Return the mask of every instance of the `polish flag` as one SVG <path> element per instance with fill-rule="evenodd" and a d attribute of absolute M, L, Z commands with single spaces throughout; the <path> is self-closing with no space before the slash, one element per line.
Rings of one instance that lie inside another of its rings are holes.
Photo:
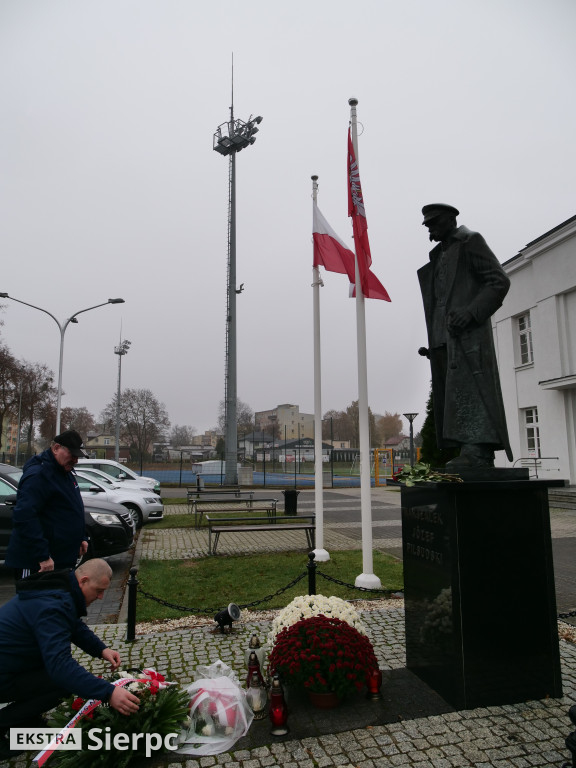
<path fill-rule="evenodd" d="M 347 275 L 352 284 L 355 280 L 355 271 L 354 254 L 343 242 L 331 227 L 319 209 L 316 203 L 314 203 L 313 210 L 314 267 L 323 266 L 326 270 Z"/>
<path fill-rule="evenodd" d="M 370 269 L 372 262 L 368 237 L 368 228 L 360 180 L 358 164 L 356 160 L 350 130 L 348 134 L 348 214 L 352 219 L 354 240 L 359 269 L 362 292 L 365 297 L 390 301 L 387 291 Z"/>

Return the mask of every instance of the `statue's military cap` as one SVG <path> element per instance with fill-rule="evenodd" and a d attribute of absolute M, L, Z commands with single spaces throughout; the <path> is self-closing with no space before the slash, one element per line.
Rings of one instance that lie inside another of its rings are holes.
<path fill-rule="evenodd" d="M 424 217 L 423 224 L 427 223 L 441 214 L 449 213 L 455 216 L 459 216 L 459 211 L 454 207 L 450 205 L 440 203 L 425 205 L 422 209 L 422 213 Z"/>

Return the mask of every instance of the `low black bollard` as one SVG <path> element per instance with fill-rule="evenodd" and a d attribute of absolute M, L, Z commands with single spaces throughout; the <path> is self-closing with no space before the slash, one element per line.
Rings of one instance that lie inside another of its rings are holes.
<path fill-rule="evenodd" d="M 130 570 L 130 576 L 127 583 L 128 591 L 127 629 L 126 642 L 131 642 L 135 640 L 136 609 L 138 580 L 137 581 L 136 575 L 138 571 L 138 567 L 132 567 Z"/>
<path fill-rule="evenodd" d="M 315 560 L 315 554 L 312 550 L 308 555 L 309 561 L 307 565 L 308 571 L 308 595 L 316 595 L 316 570 L 317 566 Z"/>

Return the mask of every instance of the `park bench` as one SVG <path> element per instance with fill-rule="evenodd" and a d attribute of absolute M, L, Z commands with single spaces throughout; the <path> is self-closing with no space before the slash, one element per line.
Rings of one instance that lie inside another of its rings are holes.
<path fill-rule="evenodd" d="M 193 503 L 200 501 L 210 501 L 214 502 L 220 500 L 241 503 L 240 500 L 246 499 L 251 501 L 254 497 L 254 491 L 247 491 L 241 492 L 221 490 L 216 489 L 208 491 L 201 491 L 199 495 L 195 489 L 187 491 L 187 504 L 189 513 L 193 511 Z"/>
<path fill-rule="evenodd" d="M 190 500 L 194 498 L 199 498 L 214 494 L 223 495 L 232 495 L 240 497 L 248 492 L 241 490 L 240 486 L 218 486 L 208 487 L 204 486 L 200 487 L 196 485 L 194 486 L 187 486 L 186 493 L 187 491 L 187 499 Z"/>
<path fill-rule="evenodd" d="M 315 514 L 290 517 L 291 520 L 296 520 L 300 521 L 287 523 L 279 522 L 277 517 L 272 520 L 266 517 L 227 518 L 206 516 L 209 530 L 208 549 L 210 555 L 215 555 L 220 535 L 224 533 L 240 533 L 268 531 L 280 532 L 285 531 L 305 530 L 308 548 L 311 551 L 315 546 Z M 212 535 L 215 539 L 212 545 Z"/>
<path fill-rule="evenodd" d="M 251 497 L 243 499 L 223 499 L 217 498 L 208 500 L 200 499 L 192 499 L 189 503 L 189 512 L 194 514 L 194 524 L 196 528 L 200 527 L 204 514 L 208 512 L 242 513 L 253 512 L 265 512 L 268 519 L 276 518 L 278 499 L 272 498 L 262 498 L 254 499 Z"/>

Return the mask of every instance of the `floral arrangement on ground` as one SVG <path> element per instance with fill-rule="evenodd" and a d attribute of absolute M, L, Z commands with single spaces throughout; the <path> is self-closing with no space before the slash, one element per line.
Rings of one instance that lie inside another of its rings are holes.
<path fill-rule="evenodd" d="M 277 636 L 283 629 L 291 626 L 300 620 L 310 618 L 314 616 L 321 615 L 331 618 L 336 618 L 345 622 L 356 629 L 359 633 L 365 635 L 366 630 L 358 612 L 344 600 L 334 596 L 328 597 L 319 594 L 299 596 L 293 599 L 278 615 L 273 621 L 271 630 L 268 636 L 268 643 L 273 644 Z"/>
<path fill-rule="evenodd" d="M 74 723 L 74 727 L 83 729 L 83 751 L 55 751 L 49 763 L 62 768 L 124 768 L 136 759 L 141 760 L 144 753 L 143 739 L 133 739 L 131 735 L 155 733 L 163 738 L 171 734 L 181 734 L 183 726 L 188 719 L 190 698 L 187 691 L 152 669 L 124 671 L 120 670 L 109 677 L 110 682 L 126 679 L 132 680 L 125 687 L 140 698 L 140 706 L 137 712 L 129 716 L 123 715 L 105 703 L 101 703 Z M 87 703 L 84 699 L 72 696 L 51 712 L 49 727 L 65 728 Z M 128 734 L 130 746 L 136 741 L 136 749 L 101 749 L 94 751 L 93 740 L 88 739 L 90 729 L 101 729 L 97 738 L 113 745 L 116 734 Z M 88 744 L 92 744 L 92 750 L 87 749 Z"/>
<path fill-rule="evenodd" d="M 319 615 L 303 619 L 281 630 L 275 640 L 269 659 L 270 674 L 277 673 L 284 684 L 301 686 L 308 691 L 318 693 L 335 692 L 340 699 L 364 687 L 370 674 L 378 670 L 378 663 L 369 639 L 348 623 L 337 618 Z"/>

